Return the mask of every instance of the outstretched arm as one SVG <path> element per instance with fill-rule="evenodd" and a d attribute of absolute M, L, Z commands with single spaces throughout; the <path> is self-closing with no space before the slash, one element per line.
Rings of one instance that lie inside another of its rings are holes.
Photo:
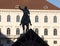
<path fill-rule="evenodd" d="M 20 6 L 18 7 L 20 8 L 18 9 L 23 10 Z"/>

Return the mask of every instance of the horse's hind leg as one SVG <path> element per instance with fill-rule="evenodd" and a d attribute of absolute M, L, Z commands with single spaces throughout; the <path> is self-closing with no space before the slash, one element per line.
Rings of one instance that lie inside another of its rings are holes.
<path fill-rule="evenodd" d="M 26 25 L 27 29 L 26 27 L 26 33 L 29 29 L 29 24 Z"/>
<path fill-rule="evenodd" d="M 24 34 L 25 32 L 25 27 L 26 26 L 22 25 L 23 31 Z"/>

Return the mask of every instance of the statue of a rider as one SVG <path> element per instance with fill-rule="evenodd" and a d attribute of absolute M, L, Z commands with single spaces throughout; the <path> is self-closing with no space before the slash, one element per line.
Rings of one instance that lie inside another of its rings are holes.
<path fill-rule="evenodd" d="M 29 26 L 29 24 L 32 25 L 30 19 L 30 15 L 29 17 L 30 13 L 26 5 L 23 9 L 19 6 L 19 9 L 23 11 L 23 14 L 20 25 L 22 25 L 23 31 L 24 34 L 27 30 L 28 32 Z M 26 29 L 25 31 L 25 27 L 26 25 Z"/>

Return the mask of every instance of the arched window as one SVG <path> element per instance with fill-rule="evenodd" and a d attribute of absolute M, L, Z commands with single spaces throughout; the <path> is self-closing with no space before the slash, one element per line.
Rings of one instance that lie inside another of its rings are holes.
<path fill-rule="evenodd" d="M 1 21 L 1 15 L 0 17 L 0 23 Z"/>
<path fill-rule="evenodd" d="M 44 35 L 48 35 L 48 29 L 44 29 Z"/>
<path fill-rule="evenodd" d="M 16 17 L 16 22 L 20 22 L 20 16 L 18 14 Z"/>
<path fill-rule="evenodd" d="M 38 22 L 38 18 L 39 20 L 38 16 L 35 16 L 35 22 Z"/>
<path fill-rule="evenodd" d="M 45 23 L 48 22 L 48 17 L 46 16 L 44 16 L 44 21 Z"/>
<path fill-rule="evenodd" d="M 20 29 L 18 28 L 16 28 L 16 35 L 19 35 L 20 33 Z"/>
<path fill-rule="evenodd" d="M 57 17 L 55 15 L 53 21 L 54 19 L 54 23 L 58 22 L 57 21 Z"/>
<path fill-rule="evenodd" d="M 10 35 L 10 28 L 7 28 L 7 35 Z"/>
<path fill-rule="evenodd" d="M 49 42 L 47 40 L 43 40 L 47 43 Z"/>
<path fill-rule="evenodd" d="M 9 14 L 7 17 L 7 22 L 8 22 L 12 21 L 9 19 L 11 18 Z"/>
<path fill-rule="evenodd" d="M 54 30 L 53 34 L 56 35 L 57 35 L 57 29 L 54 29 Z"/>
<path fill-rule="evenodd" d="M 1 34 L 1 27 L 0 29 L 0 36 Z"/>
<path fill-rule="evenodd" d="M 38 34 L 38 28 L 36 28 L 35 31 L 36 34 Z"/>

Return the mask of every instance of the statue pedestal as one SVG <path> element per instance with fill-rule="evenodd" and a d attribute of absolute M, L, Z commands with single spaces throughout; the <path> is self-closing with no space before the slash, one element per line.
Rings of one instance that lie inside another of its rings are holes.
<path fill-rule="evenodd" d="M 29 30 L 24 34 L 21 35 L 18 39 L 12 46 L 50 46 L 41 38 L 31 29 Z"/>

